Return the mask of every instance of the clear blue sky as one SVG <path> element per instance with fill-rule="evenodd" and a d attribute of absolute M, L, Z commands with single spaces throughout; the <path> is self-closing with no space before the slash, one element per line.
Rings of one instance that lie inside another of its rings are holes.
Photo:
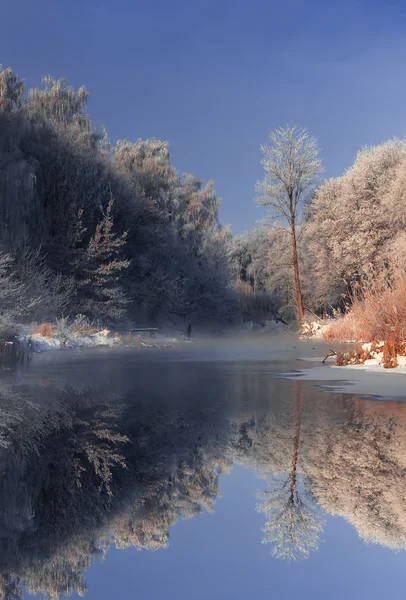
<path fill-rule="evenodd" d="M 37 85 L 43 73 L 65 78 L 76 87 L 84 83 L 91 92 L 90 114 L 97 124 L 106 126 L 111 140 L 154 136 L 169 141 L 174 165 L 181 171 L 189 171 L 204 179 L 215 178 L 217 192 L 223 199 L 221 218 L 237 233 L 249 228 L 265 213 L 253 203 L 255 181 L 262 176 L 259 149 L 271 129 L 289 122 L 307 126 L 320 140 L 327 176 L 337 175 L 350 165 L 357 150 L 365 144 L 377 143 L 395 135 L 403 138 L 406 128 L 406 33 L 406 3 L 402 1 L 350 0 L 335 1 L 311 0 L 172 0 L 103 0 L 21 0 L 2 3 L 1 15 L 0 62 L 11 67 L 25 79 L 28 87 Z"/>

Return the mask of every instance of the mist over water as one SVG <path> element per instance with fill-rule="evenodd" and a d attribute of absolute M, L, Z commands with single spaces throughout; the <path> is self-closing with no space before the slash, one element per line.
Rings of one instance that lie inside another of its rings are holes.
<path fill-rule="evenodd" d="M 125 598 L 138 591 L 140 597 L 187 598 L 189 592 L 170 588 L 170 582 L 188 563 L 191 577 L 217 577 L 212 597 L 223 599 L 231 578 L 242 591 L 253 577 L 259 584 L 257 597 L 270 597 L 272 578 L 287 572 L 292 581 L 300 575 L 304 597 L 316 597 L 314 573 L 334 548 L 334 562 L 342 569 L 341 584 L 352 590 L 355 576 L 348 566 L 355 548 L 364 561 L 375 560 L 373 548 L 385 549 L 387 562 L 406 546 L 406 507 L 404 497 L 406 465 L 406 403 L 367 400 L 362 395 L 325 392 L 298 378 L 280 378 L 281 373 L 300 371 L 307 356 L 306 367 L 323 354 L 326 346 L 295 342 L 293 336 L 275 336 L 256 339 L 196 342 L 167 350 L 45 354 L 35 357 L 26 370 L 6 374 L 1 382 L 0 469 L 0 598 L 40 596 L 53 598 L 81 594 L 89 598 L 110 598 L 112 587 Z M 244 569 L 230 577 L 229 563 L 243 559 Z M 293 583 L 287 583 L 278 598 L 291 597 Z M 208 597 L 204 582 L 195 597 Z M 339 516 L 338 526 L 331 515 Z"/>

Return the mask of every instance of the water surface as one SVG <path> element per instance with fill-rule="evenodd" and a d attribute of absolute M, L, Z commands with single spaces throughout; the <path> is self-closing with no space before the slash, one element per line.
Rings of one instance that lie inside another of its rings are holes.
<path fill-rule="evenodd" d="M 281 379 L 280 373 L 300 371 L 304 358 L 322 353 L 323 347 L 295 343 L 291 337 L 273 345 L 269 338 L 258 343 L 195 346 L 187 345 L 169 351 L 66 353 L 37 356 L 25 371 L 5 372 L 1 382 L 0 459 L 0 598 L 73 597 L 102 600 L 114 598 L 182 599 L 267 598 L 403 598 L 406 579 L 406 435 L 406 404 L 322 390 L 299 378 Z"/>

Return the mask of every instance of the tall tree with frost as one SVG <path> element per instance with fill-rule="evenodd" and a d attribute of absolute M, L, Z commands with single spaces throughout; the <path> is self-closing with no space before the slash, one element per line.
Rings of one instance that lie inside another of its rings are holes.
<path fill-rule="evenodd" d="M 114 222 L 112 213 L 113 205 L 113 198 L 111 197 L 106 209 L 103 213 L 102 218 L 96 227 L 95 233 L 90 240 L 86 250 L 82 255 L 78 270 L 81 276 L 79 280 L 83 305 L 83 313 L 87 316 L 97 315 L 104 319 L 110 318 L 117 319 L 123 316 L 126 304 L 126 299 L 121 286 L 119 284 L 122 273 L 129 265 L 129 261 L 120 257 L 126 242 L 127 232 L 119 235 L 113 231 Z"/>
<path fill-rule="evenodd" d="M 310 137 L 307 129 L 295 126 L 288 126 L 270 132 L 271 145 L 261 145 L 263 156 L 261 163 L 265 171 L 265 178 L 257 183 L 256 190 L 261 194 L 257 199 L 258 204 L 270 206 L 274 216 L 284 218 L 288 223 L 291 236 L 298 321 L 302 321 L 304 314 L 300 279 L 296 229 L 300 206 L 309 198 L 322 172 L 321 160 L 318 155 L 318 140 L 314 137 Z"/>

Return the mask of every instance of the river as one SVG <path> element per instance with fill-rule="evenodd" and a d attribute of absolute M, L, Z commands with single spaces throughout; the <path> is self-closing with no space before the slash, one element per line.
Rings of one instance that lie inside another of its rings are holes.
<path fill-rule="evenodd" d="M 87 352 L 56 352 L 35 356 L 29 365 L 15 371 L 4 371 L 0 383 L 0 599 L 85 596 L 88 600 L 122 598 L 194 600 L 219 599 L 314 599 L 403 598 L 406 579 L 406 403 L 344 391 L 326 390 L 309 377 L 301 378 L 301 369 L 316 370 L 326 352 L 325 344 L 298 343 L 292 335 L 257 339 L 184 344 L 172 349 L 106 350 Z"/>

